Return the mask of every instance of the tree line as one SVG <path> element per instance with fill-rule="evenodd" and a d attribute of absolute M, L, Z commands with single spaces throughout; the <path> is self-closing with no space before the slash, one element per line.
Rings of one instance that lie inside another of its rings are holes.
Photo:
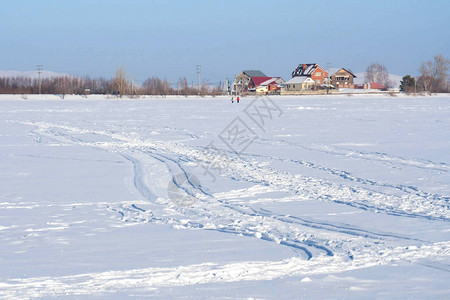
<path fill-rule="evenodd" d="M 89 87 L 92 93 L 105 94 L 111 90 L 111 81 L 103 78 L 92 79 L 88 77 L 81 78 L 70 76 L 62 76 L 47 78 L 43 78 L 40 80 L 36 78 L 25 77 L 19 76 L 21 77 L 0 77 L 0 93 L 5 94 L 39 94 L 39 86 L 41 86 L 41 93 L 46 94 L 84 94 L 87 87 Z"/>
<path fill-rule="evenodd" d="M 111 94 L 118 97 L 129 96 L 152 95 L 203 95 L 219 95 L 223 92 L 220 86 L 214 87 L 204 84 L 197 86 L 189 85 L 186 78 L 181 78 L 176 82 L 175 86 L 166 80 L 155 77 L 148 78 L 141 84 L 137 85 L 134 81 L 129 79 L 123 67 L 120 67 L 116 72 L 115 77 L 111 79 L 69 76 L 67 75 L 41 79 L 26 77 L 0 77 L 0 94 L 36 94 L 40 92 L 43 94 L 58 94 L 63 96 L 69 94 L 76 94 L 81 95 L 89 93 L 94 94 Z M 439 54 L 434 56 L 432 61 L 422 62 L 419 68 L 419 76 L 415 78 L 410 75 L 405 75 L 402 79 L 400 86 L 400 90 L 407 93 L 441 93 L 450 92 L 450 88 L 448 72 L 450 67 L 450 60 Z M 365 83 L 376 82 L 381 84 L 388 88 L 393 87 L 393 83 L 390 81 L 388 72 L 385 66 L 377 63 L 373 63 L 366 69 L 365 78 Z"/>
<path fill-rule="evenodd" d="M 159 95 L 163 96 L 168 95 L 213 95 L 213 96 L 221 94 L 221 87 L 212 87 L 206 84 L 194 87 L 189 85 L 186 78 L 180 78 L 177 82 L 175 87 L 165 79 L 154 77 L 149 78 L 139 85 L 130 80 L 126 73 L 124 68 L 120 67 L 116 72 L 115 78 L 109 79 L 101 78 L 80 77 L 70 76 L 66 75 L 40 79 L 20 76 L 18 77 L 0 77 L 0 94 L 38 94 L 40 89 L 42 94 L 58 94 L 62 96 L 72 94 L 78 95 L 95 94 L 114 95 L 118 97 L 129 96 L 152 95 Z"/>
<path fill-rule="evenodd" d="M 434 56 L 433 60 L 422 62 L 419 68 L 419 75 L 416 79 L 410 75 L 405 75 L 402 79 L 400 86 L 400 90 L 407 93 L 446 93 L 450 92 L 450 88 L 448 72 L 450 67 L 450 60 L 439 54 Z"/>
<path fill-rule="evenodd" d="M 450 60 L 446 58 L 443 55 L 439 54 L 434 56 L 433 60 L 424 62 L 422 62 L 419 68 L 419 76 L 415 77 L 406 74 L 402 79 L 399 87 L 401 92 L 412 93 L 446 93 L 450 92 L 450 88 L 448 72 L 450 67 Z M 378 63 L 373 63 L 366 69 L 365 76 L 365 82 L 367 83 L 374 82 L 379 83 L 388 88 L 394 87 L 394 85 L 390 78 L 386 67 Z"/>

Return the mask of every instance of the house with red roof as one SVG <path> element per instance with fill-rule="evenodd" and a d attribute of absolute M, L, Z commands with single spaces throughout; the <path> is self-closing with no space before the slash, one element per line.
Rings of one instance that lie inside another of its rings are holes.
<path fill-rule="evenodd" d="M 252 78 L 258 78 L 262 77 L 265 78 L 269 78 L 268 76 L 259 70 L 244 70 L 234 77 L 236 78 L 235 79 L 233 85 L 233 93 L 240 94 L 248 92 L 249 86 L 249 84 L 254 87 L 255 83 L 255 82 L 250 83 Z"/>
<path fill-rule="evenodd" d="M 281 90 L 281 87 L 284 85 L 285 81 L 280 77 L 271 77 L 271 78 L 265 81 L 260 83 L 256 88 L 256 90 L 255 90 L 257 94 L 274 94 Z"/>
<path fill-rule="evenodd" d="M 236 76 L 233 85 L 233 93 L 239 94 L 251 92 L 255 92 L 257 88 L 264 83 L 266 87 L 267 86 L 271 86 L 271 90 L 278 89 L 278 86 L 283 84 L 284 82 L 281 77 L 270 77 L 258 70 L 244 70 Z"/>
<path fill-rule="evenodd" d="M 248 90 L 251 91 L 255 90 L 258 87 L 264 82 L 271 79 L 273 77 L 251 77 L 249 82 L 247 86 Z"/>

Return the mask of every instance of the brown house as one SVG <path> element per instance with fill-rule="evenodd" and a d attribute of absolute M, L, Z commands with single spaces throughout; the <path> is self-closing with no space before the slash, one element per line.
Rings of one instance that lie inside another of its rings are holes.
<path fill-rule="evenodd" d="M 343 68 L 341 68 L 331 76 L 331 83 L 334 87 L 339 88 L 353 88 L 355 87 L 353 81 L 353 79 L 357 77 L 351 72 Z"/>

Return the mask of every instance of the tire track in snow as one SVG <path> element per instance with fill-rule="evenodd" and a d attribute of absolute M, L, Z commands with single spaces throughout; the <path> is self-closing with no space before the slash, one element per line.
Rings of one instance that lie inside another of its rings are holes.
<path fill-rule="evenodd" d="M 285 172 L 268 169 L 245 161 L 238 157 L 234 157 L 223 163 L 228 167 L 226 176 L 259 184 L 273 185 L 278 189 L 304 195 L 306 198 L 332 201 L 361 209 L 376 211 L 384 211 L 389 214 L 443 220 L 448 221 L 450 213 L 447 201 L 424 200 L 419 197 L 400 197 L 393 195 L 385 195 L 379 192 L 339 185 L 303 176 L 294 176 Z M 37 126 L 43 130 L 50 128 L 57 128 L 80 134 L 93 133 L 107 136 L 118 141 L 118 143 L 82 143 L 84 145 L 103 148 L 110 151 L 115 148 L 124 149 L 130 148 L 139 149 L 156 149 L 177 155 L 179 159 L 183 158 L 188 161 L 204 164 L 212 163 L 208 159 L 211 149 L 198 149 L 181 144 L 166 142 L 155 142 L 127 136 L 120 134 L 103 131 L 95 131 L 60 125 L 45 123 L 31 123 L 27 124 Z"/>
<path fill-rule="evenodd" d="M 184 208 L 175 207 L 167 201 L 162 201 L 166 187 L 156 186 L 156 192 L 148 188 L 152 175 L 146 174 L 148 167 L 141 167 L 144 161 L 157 161 L 167 169 L 168 180 L 177 172 L 185 172 L 179 161 L 183 159 L 187 161 L 208 163 L 208 149 L 201 150 L 178 143 L 156 142 L 104 131 L 95 131 L 60 125 L 44 123 L 32 123 L 28 125 L 38 126 L 40 132 L 79 145 L 97 148 L 118 153 L 133 163 L 135 175 L 135 186 L 147 200 L 153 204 L 150 217 L 146 213 L 146 209 L 130 206 L 127 218 L 122 208 L 115 208 L 125 220 L 133 219 L 138 221 L 159 222 L 178 228 L 215 230 L 225 232 L 246 235 L 268 240 L 303 250 L 308 258 L 325 253 L 331 256 L 334 250 L 329 245 L 343 244 L 345 242 L 352 243 L 348 235 L 368 238 L 367 234 L 358 234 L 356 230 L 345 230 L 324 226 L 317 228 L 317 224 L 306 226 L 306 222 L 293 221 L 275 214 L 255 210 L 248 206 L 229 202 L 222 199 L 211 199 L 210 195 L 201 189 L 198 203 L 194 207 Z M 391 214 L 430 218 L 428 215 L 406 213 L 398 210 L 394 205 L 410 203 L 411 197 L 399 197 L 345 186 L 267 168 L 247 161 L 240 157 L 227 157 L 226 176 L 269 186 L 276 190 L 299 194 L 307 198 L 331 201 L 374 211 L 382 210 Z M 118 142 L 86 142 L 81 137 L 74 138 L 72 134 L 83 135 L 88 134 L 103 135 Z M 423 205 L 419 209 L 425 208 L 434 213 L 435 205 L 430 207 Z M 167 217 L 166 207 L 171 207 L 172 216 Z M 393 207 L 385 206 L 388 201 L 394 201 Z M 293 223 L 300 227 L 291 228 Z M 186 216 L 191 220 L 186 222 Z M 62 130 L 71 134 L 60 132 Z M 174 154 L 176 159 L 171 158 Z"/>
<path fill-rule="evenodd" d="M 365 185 L 386 188 L 388 188 L 423 198 L 427 201 L 439 201 L 443 202 L 450 203 L 450 196 L 443 196 L 426 192 L 416 187 L 399 184 L 392 184 L 379 182 L 374 180 L 366 179 L 356 176 L 349 172 L 343 170 L 335 169 L 324 166 L 307 161 L 294 159 L 290 159 L 284 158 L 265 155 L 251 154 L 244 154 L 246 153 L 240 155 L 251 157 L 262 158 L 266 160 L 271 160 L 284 162 L 296 164 L 309 168 L 318 170 L 323 171 L 331 175 L 337 176 L 345 180 L 363 184 Z"/>
<path fill-rule="evenodd" d="M 143 191 L 149 201 L 143 206 L 132 203 L 117 206 L 107 205 L 109 209 L 121 214 L 124 221 L 148 222 L 158 222 L 177 228 L 214 230 L 252 236 L 276 242 L 291 247 L 293 243 L 310 251 L 310 259 L 305 261 L 304 256 L 276 262 L 248 262 L 224 265 L 207 264 L 169 268 L 156 268 L 85 274 L 50 278 L 15 279 L 0 284 L 0 295 L 15 296 L 27 295 L 56 296 L 63 292 L 72 295 L 103 293 L 130 286 L 151 289 L 169 285 L 186 285 L 219 282 L 230 280 L 269 280 L 286 276 L 334 273 L 357 268 L 363 268 L 396 262 L 417 261 L 435 256 L 449 256 L 449 243 L 434 244 L 410 249 L 403 247 L 391 248 L 384 243 L 384 238 L 397 238 L 393 237 L 372 236 L 353 228 L 347 232 L 343 229 L 337 230 L 326 225 L 311 224 L 308 220 L 297 220 L 268 211 L 258 210 L 248 206 L 240 205 L 221 199 L 212 199 L 199 191 L 198 204 L 193 208 L 180 208 L 172 206 L 148 185 L 147 177 L 152 178 L 146 163 L 157 162 L 165 167 L 169 176 L 183 167 L 179 162 L 183 159 L 187 161 L 209 163 L 208 156 L 201 150 L 176 143 L 155 142 L 121 134 L 95 131 L 100 136 L 105 135 L 115 142 L 93 142 L 71 134 L 90 135 L 93 131 L 47 123 L 41 127 L 37 125 L 41 134 L 54 138 L 58 141 L 115 152 L 130 157 L 135 175 L 135 187 Z M 415 200 L 410 197 L 401 198 L 362 189 L 355 189 L 281 171 L 270 169 L 255 163 L 251 163 L 239 157 L 230 157 L 225 176 L 266 185 L 274 190 L 285 191 L 299 194 L 310 199 L 319 199 L 347 204 L 364 205 L 363 201 L 366 196 L 368 205 L 372 203 L 378 204 L 368 208 L 375 210 L 385 208 L 379 199 L 398 201 Z M 356 202 L 344 201 L 350 196 L 356 198 Z M 397 213 L 398 209 L 384 210 L 388 213 Z M 335 250 L 346 244 L 350 246 L 340 251 Z M 419 211 L 418 217 L 424 217 L 424 211 Z M 376 244 L 367 239 L 376 239 L 380 241 Z M 333 251 L 333 256 L 327 255 L 326 250 Z M 345 251 L 349 251 L 349 256 L 345 255 Z M 46 132 L 45 127 L 52 129 Z"/>
<path fill-rule="evenodd" d="M 362 151 L 360 150 L 346 148 L 327 145 L 319 145 L 305 146 L 301 144 L 290 142 L 285 140 L 265 139 L 260 139 L 254 142 L 257 143 L 276 145 L 284 144 L 290 146 L 301 148 L 308 151 L 316 152 L 320 152 L 331 155 L 355 159 L 358 159 L 370 161 L 377 161 L 382 163 L 386 163 L 391 165 L 404 166 L 413 168 L 417 168 L 425 170 L 430 170 L 442 172 L 450 172 L 450 165 L 441 162 L 441 163 L 434 162 L 429 160 L 405 158 L 381 152 Z"/>
<path fill-rule="evenodd" d="M 154 205 L 150 211 L 151 217 L 145 216 L 147 210 L 133 204 L 128 209 L 128 213 L 126 221 L 134 220 L 140 222 L 144 219 L 146 222 L 161 223 L 177 228 L 214 230 L 220 232 L 229 233 L 253 237 L 291 247 L 304 252 L 307 259 L 311 259 L 314 254 L 319 255 L 321 251 L 329 255 L 334 255 L 331 250 L 312 241 L 311 237 L 299 239 L 300 233 L 292 232 L 292 228 L 283 224 L 283 221 L 273 219 L 268 215 L 256 212 L 249 207 L 242 205 L 233 205 L 225 201 L 212 198 L 209 194 L 201 191 L 201 188 L 195 186 L 199 191 L 199 195 L 189 195 L 197 198 L 198 202 L 194 206 L 183 208 L 176 206 L 171 206 L 179 215 L 168 218 L 154 218 L 164 214 L 165 205 L 155 208 Z M 135 167 L 135 185 L 144 197 L 149 194 L 148 190 L 145 186 L 144 181 L 147 176 L 140 165 L 143 162 L 135 159 L 131 159 Z M 123 219 L 125 214 L 123 206 L 121 209 L 116 208 L 112 210 L 120 213 Z M 152 197 L 147 200 L 154 202 L 156 198 Z M 315 248 L 314 252 L 308 248 Z M 190 222 L 185 222 L 187 217 Z M 142 155 L 139 159 L 145 159 Z M 172 175 L 173 170 L 169 168 Z"/>
<path fill-rule="evenodd" d="M 81 274 L 55 277 L 13 278 L 0 283 L 0 297 L 10 299 L 21 299 L 51 297 L 92 295 L 106 295 L 124 291 L 140 289 L 157 292 L 158 288 L 204 284 L 245 281 L 266 281 L 289 276 L 295 276 L 302 277 L 325 274 L 333 274 L 371 267 L 392 264 L 420 263 L 430 257 L 445 258 L 450 256 L 450 242 L 444 242 L 418 247 L 398 247 L 378 253 L 370 252 L 351 261 L 345 261 L 338 257 L 323 256 L 307 261 L 294 257 L 279 261 L 250 261 L 220 265 L 214 263 L 210 263 L 160 268 L 155 267 Z M 449 268 L 441 267 L 441 271 L 450 272 Z"/>
<path fill-rule="evenodd" d="M 279 223 L 284 223 L 326 231 L 348 235 L 373 239 L 378 240 L 383 240 L 387 238 L 395 239 L 412 240 L 407 238 L 386 234 L 379 234 L 353 228 L 334 225 L 309 221 L 294 217 L 280 215 L 267 210 L 260 209 L 258 210 L 248 206 L 229 202 L 217 198 L 212 202 L 203 202 L 203 205 L 196 204 L 193 208 L 188 208 L 189 212 L 182 212 L 183 215 L 190 218 L 197 217 L 197 221 L 180 222 L 173 218 L 165 220 L 155 219 L 154 214 L 149 218 L 141 216 L 147 211 L 135 205 L 127 208 L 123 207 L 120 209 L 128 209 L 127 221 L 134 220 L 138 222 L 145 220 L 145 222 L 158 222 L 178 228 L 215 230 L 222 232 L 254 237 L 264 240 L 274 242 L 300 250 L 306 254 L 308 259 L 312 259 L 313 253 L 308 248 L 315 248 L 318 256 L 317 250 L 322 251 L 327 255 L 334 256 L 333 251 L 317 242 L 318 236 L 314 231 L 300 241 L 298 238 L 299 233 L 292 238 L 292 227 L 284 231 L 276 232 L 275 228 L 283 228 L 284 224 L 276 224 Z M 236 225 L 236 221 L 245 218 L 263 218 L 257 221 L 267 227 L 272 228 L 270 234 L 253 224 Z M 239 214 L 225 217 L 228 213 L 224 213 L 224 209 L 230 209 Z M 325 244 L 332 240 L 337 238 L 329 236 L 325 239 L 322 239 L 322 244 Z M 146 175 L 138 174 L 136 177 L 142 180 Z M 123 210 L 114 209 L 123 216 L 124 216 Z M 221 219 L 222 223 L 217 221 L 213 222 L 214 219 Z M 137 170 L 143 170 L 142 166 L 134 169 Z M 209 222 L 210 226 L 205 226 L 205 221 Z M 140 162 L 133 160 L 136 165 Z M 144 186 L 141 182 L 138 186 Z M 203 193 L 203 195 L 209 196 L 209 194 Z M 305 232 L 304 227 L 300 231 Z M 350 244 L 350 240 L 344 241 Z M 133 212 L 133 208 L 138 211 Z M 223 225 L 223 220 L 227 221 Z M 181 169 L 181 165 L 177 164 Z M 145 191 L 141 192 L 145 195 Z M 349 254 L 349 257 L 354 255 Z"/>
<path fill-rule="evenodd" d="M 181 209 L 175 206 L 174 209 L 179 211 L 179 218 L 174 217 L 166 218 L 155 218 L 156 215 L 164 215 L 165 206 L 156 208 L 152 206 L 151 217 L 141 215 L 147 211 L 133 204 L 129 209 L 134 210 L 138 214 L 133 218 L 138 221 L 154 222 L 167 224 L 177 228 L 216 230 L 222 232 L 254 237 L 273 242 L 303 251 L 307 259 L 324 252 L 328 255 L 333 255 L 332 251 L 322 246 L 311 240 L 293 238 L 289 228 L 284 226 L 285 233 L 275 229 L 281 227 L 276 225 L 269 226 L 268 222 L 273 222 L 280 223 L 280 221 L 274 220 L 263 214 L 259 214 L 253 211 L 249 208 L 243 206 L 239 209 L 233 205 L 222 200 L 209 199 L 207 202 L 203 201 L 201 206 L 197 205 L 193 208 L 185 208 Z M 165 164 L 172 177 L 178 172 L 181 172 L 187 176 L 186 172 L 179 162 L 165 155 L 152 151 L 148 150 L 143 151 L 137 149 L 121 151 L 120 155 L 133 164 L 134 174 L 134 184 L 137 190 L 151 203 L 156 203 L 158 193 L 151 191 L 146 184 L 144 167 L 142 167 L 142 159 L 154 159 Z M 85 144 L 82 139 L 78 138 L 51 130 L 50 133 L 58 137 L 62 137 L 78 144 Z M 129 221 L 129 216 L 125 217 L 125 212 L 119 208 L 115 208 L 108 206 L 110 210 L 114 211 L 120 215 L 122 219 Z M 200 220 L 185 222 L 179 220 L 187 217 L 191 218 L 195 216 Z M 269 233 L 258 227 L 258 223 L 264 224 L 265 227 L 272 228 Z M 195 187 L 204 196 L 211 198 L 211 196 L 200 187 Z M 203 223 L 207 220 L 210 224 L 216 218 L 215 224 L 205 228 Z M 248 221 L 253 219 L 257 224 Z M 311 251 L 310 247 L 316 250 Z M 159 210 L 159 214 L 154 212 Z M 135 157 L 139 154 L 139 158 Z M 246 222 L 242 221 L 246 218 Z"/>
<path fill-rule="evenodd" d="M 215 202 L 211 203 L 209 202 L 207 207 L 203 207 L 201 212 L 198 211 L 198 207 L 190 208 L 188 213 L 182 213 L 191 217 L 196 216 L 202 218 L 196 222 L 190 222 L 181 224 L 172 218 L 169 222 L 163 222 L 171 225 L 179 228 L 217 230 L 217 231 L 255 237 L 264 240 L 274 242 L 301 250 L 305 252 L 309 260 L 314 255 L 305 247 L 311 247 L 322 251 L 330 256 L 334 255 L 331 249 L 321 245 L 313 240 L 318 237 L 311 233 L 306 239 L 300 240 L 290 237 L 290 234 L 281 232 L 274 235 L 274 229 L 270 235 L 261 230 L 251 230 L 234 225 L 231 227 L 222 225 L 217 228 L 204 226 L 205 218 L 209 223 L 215 218 L 223 219 L 219 212 L 215 215 L 210 213 L 218 208 L 212 206 Z M 416 239 L 412 239 L 396 235 L 371 232 L 365 230 L 354 228 L 349 225 L 345 227 L 323 222 L 320 223 L 292 216 L 286 216 L 278 214 L 268 210 L 260 209 L 255 209 L 246 205 L 235 203 L 231 203 L 222 199 L 216 198 L 212 201 L 216 201 L 222 205 L 218 210 L 231 209 L 239 214 L 232 217 L 228 217 L 228 224 L 235 224 L 235 220 L 241 219 L 244 217 L 254 218 L 260 217 L 265 219 L 260 222 L 267 226 L 270 220 L 275 220 L 284 223 L 302 226 L 320 230 L 358 237 L 370 238 L 374 240 L 395 239 L 408 240 L 424 242 Z M 144 209 L 137 207 L 133 203 L 132 207 L 138 210 L 136 220 L 146 220 L 146 222 L 153 222 L 152 218 L 144 218 L 140 216 L 141 212 L 146 213 Z M 281 224 L 273 224 L 268 228 L 282 228 Z M 136 177 L 142 179 L 146 175 L 139 175 Z M 210 195 L 202 191 L 203 195 L 210 196 Z M 140 166 L 137 170 L 144 170 Z M 327 240 L 332 240 L 332 237 L 328 237 Z M 177 164 L 178 167 L 182 169 L 181 165 Z M 163 154 L 159 156 L 166 157 Z M 142 182 L 139 186 L 143 186 Z"/>
<path fill-rule="evenodd" d="M 276 170 L 245 161 L 238 157 L 230 158 L 224 165 L 229 166 L 227 175 L 237 180 L 247 181 L 252 183 L 276 187 L 280 191 L 292 192 L 297 195 L 301 194 L 307 199 L 315 199 L 334 202 L 351 206 L 360 209 L 377 212 L 381 211 L 392 215 L 448 221 L 450 220 L 449 199 L 441 196 L 428 194 L 424 192 L 424 195 L 417 194 L 400 196 L 394 195 L 359 187 L 358 188 L 341 184 L 337 184 L 327 181 L 299 175 L 293 175 L 287 172 Z"/>

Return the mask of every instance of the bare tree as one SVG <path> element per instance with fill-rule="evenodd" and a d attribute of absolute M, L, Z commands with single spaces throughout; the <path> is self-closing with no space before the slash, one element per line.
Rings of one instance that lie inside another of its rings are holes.
<path fill-rule="evenodd" d="M 418 84 L 421 90 L 425 92 L 432 92 L 433 82 L 433 74 L 432 76 L 433 70 L 433 65 L 431 61 L 426 61 L 428 62 L 422 62 L 419 71 L 421 75 L 418 79 Z"/>
<path fill-rule="evenodd" d="M 145 94 L 151 95 L 155 95 L 161 92 L 158 91 L 162 90 L 162 83 L 160 79 L 156 77 L 153 77 L 148 79 L 144 82 L 143 87 L 145 90 Z"/>
<path fill-rule="evenodd" d="M 450 60 L 444 57 L 440 54 L 434 56 L 435 74 L 436 78 L 435 79 L 435 87 L 437 91 L 442 92 L 447 92 L 448 90 L 448 73 L 450 64 Z"/>
<path fill-rule="evenodd" d="M 54 84 L 53 82 L 54 88 L 56 93 L 61 94 L 61 95 L 64 100 L 65 95 L 69 93 L 70 93 L 70 84 L 71 78 L 67 76 L 60 76 L 62 77 L 58 77 L 54 78 Z"/>
<path fill-rule="evenodd" d="M 124 68 L 122 65 L 116 72 L 116 74 L 113 80 L 113 86 L 115 90 L 119 95 L 121 97 L 129 93 L 131 86 L 126 77 L 126 73 Z"/>
<path fill-rule="evenodd" d="M 419 69 L 420 75 L 418 80 L 418 84 L 423 91 L 428 92 L 433 92 L 437 93 L 442 92 L 449 92 L 448 83 L 448 73 L 450 65 L 450 60 L 444 57 L 440 54 L 434 56 L 434 61 L 427 61 L 422 63 Z"/>
<path fill-rule="evenodd" d="M 386 87 L 392 87 L 393 85 L 391 81 L 390 80 L 388 72 L 386 67 L 385 66 L 378 63 L 373 63 L 366 69 L 365 78 L 365 82 L 368 83 L 378 83 L 383 85 Z"/>
<path fill-rule="evenodd" d="M 184 78 L 179 78 L 177 85 L 178 89 L 178 94 L 180 94 L 180 93 L 185 96 L 189 95 L 193 95 L 197 93 L 197 92 L 190 88 L 187 80 L 185 76 Z"/>

